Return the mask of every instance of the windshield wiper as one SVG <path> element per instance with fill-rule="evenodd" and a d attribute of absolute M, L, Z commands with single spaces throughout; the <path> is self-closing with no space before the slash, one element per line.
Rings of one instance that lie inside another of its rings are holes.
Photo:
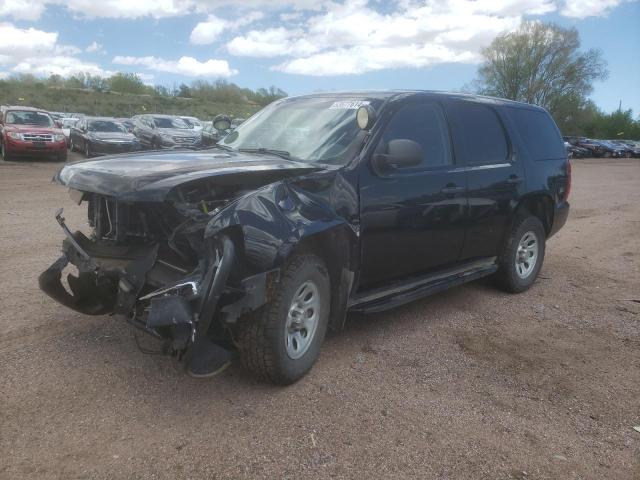
<path fill-rule="evenodd" d="M 249 153 L 266 154 L 275 155 L 285 159 L 291 159 L 291 155 L 290 152 L 282 150 L 262 148 L 242 148 L 237 150 L 245 153 Z"/>

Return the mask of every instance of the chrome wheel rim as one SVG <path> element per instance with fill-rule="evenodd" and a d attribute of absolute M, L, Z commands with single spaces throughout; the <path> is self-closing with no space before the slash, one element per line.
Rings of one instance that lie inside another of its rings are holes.
<path fill-rule="evenodd" d="M 536 234 L 532 231 L 527 231 L 522 237 L 518 245 L 515 261 L 516 274 L 522 279 L 525 279 L 530 276 L 536 266 L 539 249 L 539 243 Z"/>
<path fill-rule="evenodd" d="M 289 308 L 285 325 L 285 346 L 288 357 L 295 360 L 303 356 L 311 345 L 316 332 L 320 314 L 320 296 L 318 288 L 315 283 L 309 280 L 303 283 L 297 290 L 293 298 Z"/>

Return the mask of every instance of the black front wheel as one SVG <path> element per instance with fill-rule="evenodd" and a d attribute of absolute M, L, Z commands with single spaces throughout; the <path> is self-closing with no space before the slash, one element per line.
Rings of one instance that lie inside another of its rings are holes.
<path fill-rule="evenodd" d="M 318 357 L 327 329 L 330 305 L 330 282 L 325 264 L 319 257 L 309 254 L 294 256 L 285 269 L 279 286 L 271 302 L 241 321 L 237 337 L 238 345 L 245 368 L 262 378 L 276 384 L 285 385 L 293 383 L 301 378 L 312 368 Z"/>
<path fill-rule="evenodd" d="M 85 141 L 85 146 L 84 153 L 86 158 L 90 158 L 91 156 L 91 150 L 90 143 Z"/>
<path fill-rule="evenodd" d="M 546 233 L 542 223 L 536 216 L 523 216 L 516 220 L 508 239 L 504 250 L 499 260 L 499 269 L 496 274 L 496 278 L 500 286 L 507 291 L 513 293 L 519 293 L 529 289 L 537 277 L 543 263 L 546 244 Z"/>

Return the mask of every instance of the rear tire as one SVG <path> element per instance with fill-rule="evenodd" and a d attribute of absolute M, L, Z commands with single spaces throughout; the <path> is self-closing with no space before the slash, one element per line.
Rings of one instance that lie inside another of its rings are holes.
<path fill-rule="evenodd" d="M 284 385 L 292 384 L 301 378 L 312 368 L 318 357 L 327 329 L 330 305 L 330 282 L 325 263 L 315 255 L 305 254 L 293 257 L 284 270 L 279 287 L 270 303 L 243 319 L 240 324 L 237 339 L 243 365 L 250 371 L 259 377 L 275 384 Z"/>
<path fill-rule="evenodd" d="M 520 217 L 516 220 L 498 264 L 499 269 L 495 276 L 500 287 L 511 293 L 519 293 L 529 289 L 536 279 L 544 261 L 546 234 L 543 224 L 536 216 L 528 216 Z"/>

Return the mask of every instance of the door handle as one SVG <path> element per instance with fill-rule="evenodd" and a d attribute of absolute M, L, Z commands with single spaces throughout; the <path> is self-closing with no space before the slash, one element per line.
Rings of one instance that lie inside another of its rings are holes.
<path fill-rule="evenodd" d="M 463 192 L 465 189 L 465 187 L 454 185 L 447 185 L 447 186 L 441 189 L 441 193 L 446 194 L 454 194 Z"/>
<path fill-rule="evenodd" d="M 510 176 L 507 180 L 507 183 L 515 185 L 522 183 L 523 180 L 522 177 L 517 176 L 513 175 L 514 176 Z"/>

